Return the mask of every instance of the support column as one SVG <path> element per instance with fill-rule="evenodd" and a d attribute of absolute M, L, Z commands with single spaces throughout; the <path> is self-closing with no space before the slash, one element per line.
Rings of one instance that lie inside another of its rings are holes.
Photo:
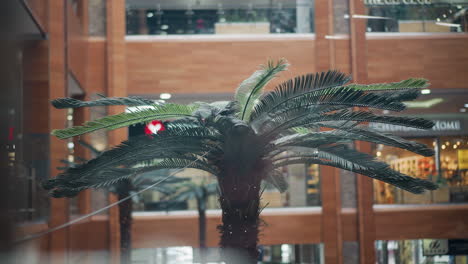
<path fill-rule="evenodd" d="M 125 0 L 107 0 L 107 7 L 106 11 L 107 15 L 107 88 L 107 95 L 110 97 L 127 97 L 126 58 L 125 36 L 126 34 L 126 23 Z M 120 263 L 120 236 L 119 215 L 118 206 L 114 206 L 109 210 L 110 258 L 110 263 Z M 108 137 L 109 146 L 115 146 L 128 137 L 126 128 L 122 128 L 109 132 Z M 109 107 L 108 114 L 112 115 L 120 113 L 124 111 L 126 107 L 120 106 Z M 117 197 L 110 193 L 109 198 L 110 203 L 117 201 Z"/>
<path fill-rule="evenodd" d="M 66 55 L 66 40 L 65 31 L 66 33 L 65 1 L 59 0 L 49 0 L 48 4 L 49 12 L 48 10 L 49 63 L 49 100 L 66 96 L 66 78 L 67 74 Z M 67 258 L 69 229 L 65 228 L 51 233 L 49 242 L 50 254 L 50 263 L 67 263 Z M 69 202 L 65 197 L 60 199 L 50 199 L 50 216 L 49 221 L 50 229 L 65 223 L 69 220 Z M 54 178 L 59 172 L 56 168 L 62 165 L 59 160 L 66 156 L 67 151 L 65 142 L 55 137 L 50 137 L 49 153 L 50 157 L 50 175 Z M 58 110 L 49 105 L 49 129 L 57 129 L 64 128 L 66 121 L 66 112 L 62 110 Z"/>
<path fill-rule="evenodd" d="M 373 179 L 361 175 L 357 175 L 357 189 L 358 195 L 357 199 L 358 211 L 358 229 L 359 251 L 359 262 L 362 264 L 372 264 L 376 262 L 375 245 L 374 245 L 376 234 L 373 206 Z M 368 79 L 367 72 L 367 64 L 366 19 L 353 18 L 354 15 L 365 15 L 365 6 L 363 0 L 349 0 L 350 12 L 351 49 L 351 65 L 353 80 L 358 83 L 367 83 Z M 371 153 L 371 147 L 370 143 L 362 142 L 356 142 L 356 149 L 365 153 Z"/>

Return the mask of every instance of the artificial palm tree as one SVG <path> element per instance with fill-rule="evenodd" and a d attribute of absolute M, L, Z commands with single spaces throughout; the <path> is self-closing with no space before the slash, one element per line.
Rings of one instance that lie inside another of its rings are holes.
<path fill-rule="evenodd" d="M 113 184 L 141 172 L 169 168 L 194 168 L 206 171 L 217 177 L 220 194 L 219 201 L 222 212 L 222 224 L 220 228 L 220 245 L 228 263 L 255 263 L 258 255 L 257 249 L 261 188 L 261 182 L 265 179 L 284 189 L 285 181 L 277 169 L 290 164 L 309 163 L 331 166 L 361 174 L 396 186 L 414 194 L 436 189 L 436 185 L 426 180 L 411 177 L 393 170 L 385 163 L 378 161 L 372 156 L 349 147 L 348 143 L 358 140 L 387 145 L 404 149 L 426 156 L 433 155 L 433 151 L 424 145 L 370 129 L 365 122 L 376 122 L 425 129 L 431 128 L 434 124 L 426 119 L 377 114 L 373 109 L 400 111 L 405 109 L 404 101 L 414 100 L 420 93 L 419 89 L 429 85 L 425 79 L 410 79 L 395 83 L 366 85 L 347 84 L 351 79 L 343 73 L 332 71 L 303 75 L 284 82 L 270 92 L 263 92 L 265 85 L 288 66 L 283 59 L 276 63 L 270 62 L 256 71 L 238 86 L 234 101 L 207 103 L 200 102 L 189 105 L 165 104 L 105 117 L 76 127 L 53 131 L 52 134 L 62 139 L 81 135 L 101 129 L 111 130 L 153 120 L 171 120 L 164 131 L 150 137 L 144 136 L 132 138 L 92 160 L 75 168 L 71 168 L 45 183 L 44 187 L 51 190 L 51 195 L 57 197 L 73 196 L 81 190 Z M 62 108 L 99 105 L 147 105 L 148 101 L 135 98 L 111 98 L 88 102 L 66 98 L 53 101 L 54 105 Z M 136 165 L 141 167 L 129 174 L 129 168 Z"/>
<path fill-rule="evenodd" d="M 169 186 L 169 188 L 164 190 L 171 192 L 166 199 L 172 203 L 185 202 L 191 200 L 196 200 L 197 209 L 199 218 L 199 239 L 200 257 L 201 263 L 206 263 L 206 216 L 207 204 L 209 196 L 216 195 L 218 194 L 218 187 L 217 183 L 207 183 L 204 178 L 203 181 L 199 183 L 196 183 L 192 181 L 177 183 Z"/>

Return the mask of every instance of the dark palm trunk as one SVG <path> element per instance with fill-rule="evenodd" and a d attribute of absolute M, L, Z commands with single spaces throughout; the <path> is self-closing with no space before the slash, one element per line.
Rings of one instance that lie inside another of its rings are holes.
<path fill-rule="evenodd" d="M 119 212 L 120 232 L 121 238 L 120 242 L 121 254 L 121 264 L 131 264 L 131 238 L 132 216 L 132 201 L 133 200 L 129 199 L 119 204 Z M 118 196 L 119 200 L 126 198 L 130 195 L 130 191 L 132 187 L 130 181 L 122 181 L 118 187 Z"/>
<path fill-rule="evenodd" d="M 221 191 L 220 202 L 222 210 L 222 224 L 218 228 L 221 234 L 220 246 L 222 249 L 223 260 L 228 264 L 241 263 L 247 264 L 252 263 L 257 263 L 258 255 L 257 245 L 259 232 L 259 222 L 260 184 L 261 176 L 254 174 L 241 175 L 237 177 L 231 177 L 227 175 L 224 177 L 219 177 Z"/>

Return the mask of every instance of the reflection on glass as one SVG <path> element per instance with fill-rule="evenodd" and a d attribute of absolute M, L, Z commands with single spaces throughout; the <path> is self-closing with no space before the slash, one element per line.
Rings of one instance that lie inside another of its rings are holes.
<path fill-rule="evenodd" d="M 322 245 L 318 244 L 306 244 L 300 245 L 283 244 L 279 245 L 260 246 L 259 249 L 260 250 L 259 263 L 263 264 L 276 263 L 290 264 L 295 263 L 311 263 L 324 264 L 323 257 Z M 200 263 L 197 248 L 186 247 L 153 248 L 135 249 L 132 250 L 132 263 L 161 264 L 185 264 Z M 216 248 L 209 248 L 208 252 L 207 261 L 212 264 L 219 264 L 223 263 Z"/>
<path fill-rule="evenodd" d="M 458 249 L 462 246 L 468 244 L 468 240 L 464 239 L 421 239 L 419 240 L 402 240 L 396 241 L 392 240 L 388 241 L 376 241 L 376 263 L 381 264 L 398 264 L 402 263 L 425 264 L 464 264 L 468 263 L 468 253 Z"/>
<path fill-rule="evenodd" d="M 367 8 L 367 31 L 370 32 L 468 32 L 468 2 L 461 0 L 456 1 L 440 0 L 393 0 L 389 1 L 377 0 L 364 0 Z"/>
<path fill-rule="evenodd" d="M 308 33 L 313 32 L 313 4 L 312 0 L 262 1 L 232 1 L 220 0 L 207 3 L 200 2 L 194 3 L 188 0 L 178 1 L 140 1 L 127 0 L 127 35 L 134 35 L 141 34 L 160 35 L 183 34 L 259 34 L 282 33 Z"/>
<path fill-rule="evenodd" d="M 435 182 L 439 185 L 439 189 L 419 195 L 412 194 L 396 188 L 382 182 L 374 181 L 375 202 L 381 204 L 417 204 L 440 203 L 463 203 L 468 202 L 468 137 L 464 136 L 449 136 L 445 137 L 434 137 L 410 139 L 434 148 L 436 153 L 434 157 L 425 157 L 403 150 L 381 145 L 375 146 L 375 154 L 377 158 L 388 163 L 392 168 L 410 176 L 424 179 L 428 179 Z"/>

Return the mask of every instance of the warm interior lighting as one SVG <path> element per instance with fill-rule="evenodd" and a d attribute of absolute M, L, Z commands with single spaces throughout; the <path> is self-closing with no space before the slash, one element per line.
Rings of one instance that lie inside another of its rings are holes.
<path fill-rule="evenodd" d="M 426 94 L 424 95 L 429 94 L 431 93 L 431 90 L 429 89 L 422 89 L 421 92 L 421 94 Z"/>
<path fill-rule="evenodd" d="M 160 99 L 166 100 L 171 98 L 172 97 L 171 94 L 167 93 L 161 93 L 160 95 Z"/>
<path fill-rule="evenodd" d="M 453 149 L 456 149 L 458 147 L 455 143 L 453 146 Z"/>
<path fill-rule="evenodd" d="M 380 157 L 382 153 L 379 151 L 377 153 L 376 151 L 376 156 L 379 157 Z"/>
<path fill-rule="evenodd" d="M 441 148 L 444 149 L 447 147 L 444 145 L 442 145 Z"/>
<path fill-rule="evenodd" d="M 450 27 L 459 27 L 462 25 L 458 24 L 443 22 L 439 22 L 439 19 L 438 22 L 435 23 L 436 25 Z"/>

